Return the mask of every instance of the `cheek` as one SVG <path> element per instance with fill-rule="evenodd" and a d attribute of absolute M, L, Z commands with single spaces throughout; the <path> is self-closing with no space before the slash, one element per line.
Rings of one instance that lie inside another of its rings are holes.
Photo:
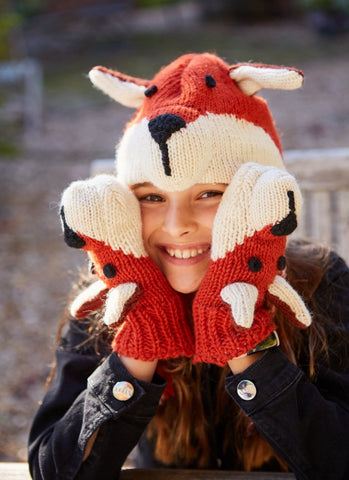
<path fill-rule="evenodd" d="M 149 223 L 144 216 L 143 214 L 142 216 L 142 233 L 143 243 L 146 244 L 146 243 L 151 231 L 151 227 Z"/>
<path fill-rule="evenodd" d="M 145 208 L 141 208 L 142 231 L 142 235 L 144 246 L 149 254 L 151 253 L 147 250 L 150 248 L 151 240 L 152 236 L 157 229 L 159 224 L 158 216 L 155 211 L 151 211 Z"/>
<path fill-rule="evenodd" d="M 199 224 L 212 232 L 213 225 L 217 210 L 218 206 L 217 204 L 217 206 L 212 208 L 201 211 L 197 216 Z"/>

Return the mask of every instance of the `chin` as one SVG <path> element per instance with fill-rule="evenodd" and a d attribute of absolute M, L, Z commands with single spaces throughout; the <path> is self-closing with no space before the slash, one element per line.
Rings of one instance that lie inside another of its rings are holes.
<path fill-rule="evenodd" d="M 172 288 L 179 293 L 186 294 L 188 294 L 196 292 L 201 284 L 202 278 L 193 280 L 185 279 L 180 280 L 178 279 L 174 279 L 168 278 L 168 281 Z"/>
<path fill-rule="evenodd" d="M 183 294 L 189 294 L 194 293 L 199 289 L 194 287 L 190 288 L 177 288 L 171 287 L 177 292 Z"/>

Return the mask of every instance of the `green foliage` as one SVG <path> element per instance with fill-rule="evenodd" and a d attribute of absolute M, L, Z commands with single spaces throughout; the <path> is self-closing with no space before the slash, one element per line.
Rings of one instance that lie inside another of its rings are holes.
<path fill-rule="evenodd" d="M 20 130 L 20 126 L 16 123 L 11 123 L 0 118 L 0 130 L 1 134 L 0 141 L 0 160 L 10 160 L 14 159 L 20 153 L 21 149 L 20 143 L 18 139 L 18 135 Z"/>
<path fill-rule="evenodd" d="M 10 37 L 12 32 L 19 26 L 21 22 L 21 16 L 15 13 L 3 13 L 0 17 L 0 60 L 9 58 L 11 49 L 10 46 Z"/>
<path fill-rule="evenodd" d="M 20 150 L 17 145 L 13 142 L 8 141 L 0 139 L 0 156 L 3 160 L 5 156 L 6 159 L 12 159 L 19 155 Z"/>

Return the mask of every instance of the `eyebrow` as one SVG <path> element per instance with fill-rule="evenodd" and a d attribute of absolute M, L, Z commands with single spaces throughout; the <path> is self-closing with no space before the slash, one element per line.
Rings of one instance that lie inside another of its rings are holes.
<path fill-rule="evenodd" d="M 131 188 L 132 190 L 143 187 L 154 187 L 154 185 L 152 183 L 148 182 L 144 182 L 142 183 L 138 183 L 131 186 Z"/>
<path fill-rule="evenodd" d="M 139 183 L 135 184 L 130 187 L 132 190 L 137 188 L 146 187 L 153 187 L 157 188 L 150 182 L 142 182 L 144 183 Z M 215 185 L 219 187 L 223 186 L 227 186 L 229 184 L 223 183 L 218 183 L 206 184 L 202 184 L 199 183 L 194 185 L 201 185 L 205 187 L 205 186 L 212 185 L 214 186 Z"/>

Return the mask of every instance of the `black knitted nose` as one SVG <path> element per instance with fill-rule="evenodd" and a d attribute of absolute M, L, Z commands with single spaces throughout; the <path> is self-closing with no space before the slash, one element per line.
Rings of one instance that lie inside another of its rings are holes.
<path fill-rule="evenodd" d="M 160 150 L 162 155 L 162 163 L 164 167 L 165 175 L 171 176 L 171 169 L 169 163 L 169 155 L 168 150 L 167 141 L 173 133 L 178 131 L 182 128 L 186 127 L 186 123 L 180 116 L 172 114 L 164 114 L 160 115 L 149 121 L 148 127 L 152 137 L 159 145 Z"/>
<path fill-rule="evenodd" d="M 295 212 L 295 206 L 294 191 L 287 191 L 288 198 L 289 202 L 289 212 L 287 216 L 281 220 L 278 224 L 274 225 L 271 229 L 271 233 L 276 236 L 285 236 L 290 234 L 296 229 L 297 225 L 297 218 Z"/>
<path fill-rule="evenodd" d="M 82 238 L 74 231 L 69 227 L 65 219 L 64 206 L 62 206 L 60 210 L 60 215 L 63 227 L 64 233 L 64 240 L 68 246 L 79 249 L 86 245 L 86 241 Z"/>

